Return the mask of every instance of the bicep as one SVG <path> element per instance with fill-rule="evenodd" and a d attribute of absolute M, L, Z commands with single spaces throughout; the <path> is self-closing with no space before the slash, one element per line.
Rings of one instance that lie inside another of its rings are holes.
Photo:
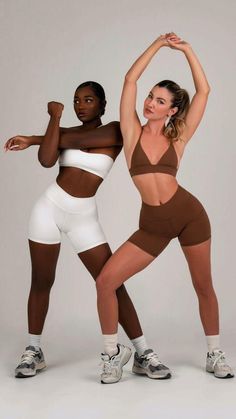
<path fill-rule="evenodd" d="M 124 148 L 127 155 L 133 147 L 135 140 L 141 129 L 141 125 L 136 109 L 137 88 L 137 84 L 136 82 L 125 79 L 121 98 L 120 109 L 120 122 L 121 130 L 124 142 Z"/>
<path fill-rule="evenodd" d="M 203 93 L 196 93 L 193 97 L 189 109 L 185 118 L 185 127 L 184 131 L 183 136 L 184 141 L 187 142 L 189 141 L 196 130 L 203 116 L 206 107 L 208 96 L 207 94 Z"/>

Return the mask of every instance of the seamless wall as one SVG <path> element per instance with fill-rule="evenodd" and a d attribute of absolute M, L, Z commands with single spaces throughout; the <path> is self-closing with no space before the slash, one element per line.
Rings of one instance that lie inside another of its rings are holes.
<path fill-rule="evenodd" d="M 235 252 L 234 247 L 236 202 L 233 171 L 235 162 L 234 119 L 235 90 L 234 86 L 235 68 L 234 38 L 235 2 L 228 0 L 223 4 L 210 0 L 188 1 L 136 0 L 113 2 L 106 1 L 44 0 L 40 2 L 27 0 L 1 0 L 1 49 L 4 57 L 1 66 L 1 144 L 15 134 L 40 134 L 45 131 L 48 119 L 46 108 L 47 102 L 53 100 L 61 101 L 65 106 L 62 122 L 63 127 L 77 124 L 72 105 L 73 93 L 77 85 L 86 80 L 94 80 L 100 82 L 106 90 L 108 105 L 103 121 L 117 120 L 123 76 L 136 57 L 160 34 L 173 30 L 189 42 L 198 54 L 211 86 L 209 102 L 203 121 L 187 148 L 178 177 L 180 183 L 198 197 L 206 207 L 212 223 L 213 237 L 212 255 L 215 284 L 221 305 L 222 326 L 226 341 L 232 332 L 232 320 L 235 316 L 234 297 L 236 291 L 234 265 Z M 1 327 L 7 335 L 24 336 L 26 324 L 26 303 L 30 282 L 30 267 L 27 243 L 27 223 L 31 207 L 39 195 L 55 178 L 58 168 L 43 169 L 37 161 L 37 147 L 31 148 L 24 152 L 0 154 L 1 164 L 1 292 Z M 173 242 L 163 254 L 150 267 L 130 281 L 128 287 L 140 314 L 141 319 L 150 336 L 155 336 L 157 328 L 165 339 L 170 331 L 176 339 L 185 334 L 185 326 L 192 327 L 192 338 L 202 332 L 197 312 L 197 304 L 186 265 L 177 242 Z M 64 329 L 68 337 L 74 326 L 80 327 L 85 320 L 88 327 L 88 340 L 99 334 L 96 310 L 96 298 L 93 282 L 67 242 L 64 240 L 57 272 L 46 329 L 56 334 Z M 118 158 L 112 171 L 99 190 L 97 199 L 101 221 L 112 249 L 116 249 L 137 227 L 140 199 L 129 177 L 123 154 Z M 178 82 L 192 94 L 194 90 L 189 68 L 183 53 L 165 48 L 155 57 L 139 83 L 138 110 L 142 114 L 142 104 L 146 94 L 153 84 L 162 79 L 169 78 Z"/>

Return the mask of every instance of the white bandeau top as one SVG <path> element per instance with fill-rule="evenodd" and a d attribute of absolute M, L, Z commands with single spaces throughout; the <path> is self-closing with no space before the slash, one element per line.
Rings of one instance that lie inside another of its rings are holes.
<path fill-rule="evenodd" d="M 105 154 L 93 153 L 87 152 L 77 149 L 68 149 L 63 151 L 60 155 L 59 160 L 59 166 L 66 167 L 74 167 L 82 169 L 86 171 L 94 174 L 104 179 L 109 172 L 114 162 L 114 160 L 109 156 Z"/>

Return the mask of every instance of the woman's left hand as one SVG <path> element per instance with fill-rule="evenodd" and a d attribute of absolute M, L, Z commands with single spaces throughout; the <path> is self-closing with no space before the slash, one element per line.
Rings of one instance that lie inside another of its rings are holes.
<path fill-rule="evenodd" d="M 173 33 L 174 32 L 166 34 L 166 39 L 170 48 L 182 51 L 184 52 L 185 51 L 190 48 L 190 44 L 186 42 L 176 35 L 177 34 Z"/>

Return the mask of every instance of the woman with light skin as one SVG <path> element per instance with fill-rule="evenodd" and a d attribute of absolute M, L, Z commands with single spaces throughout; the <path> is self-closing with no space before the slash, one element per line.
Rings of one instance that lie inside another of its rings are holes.
<path fill-rule="evenodd" d="M 121 117 L 120 121 L 126 159 L 129 170 L 135 185 L 141 195 L 142 205 L 138 230 L 116 251 L 103 268 L 96 282 L 98 297 L 98 309 L 105 345 L 108 338 L 114 343 L 111 347 L 115 352 L 117 344 L 118 305 L 116 291 L 126 280 L 149 265 L 165 248 L 172 238 L 178 238 L 189 267 L 193 285 L 197 295 L 201 320 L 206 337 L 208 349 L 206 365 L 206 371 L 212 373 L 219 378 L 233 378 L 233 371 L 227 364 L 223 353 L 220 349 L 218 304 L 212 283 L 210 260 L 211 232 L 208 217 L 201 203 L 191 194 L 178 184 L 175 176 L 185 149 L 202 119 L 210 90 L 206 77 L 199 61 L 191 46 L 172 33 L 157 38 L 136 61 L 125 76 L 120 108 Z M 182 53 L 189 64 L 195 88 L 195 92 L 191 103 L 187 92 L 174 82 L 167 80 L 157 83 L 150 91 L 144 103 L 143 115 L 148 120 L 142 128 L 136 109 L 137 82 L 155 54 L 164 46 Z M 123 365 L 126 361 L 126 347 L 122 347 L 123 355 L 118 362 L 114 354 L 112 358 L 108 352 L 102 356 L 103 368 L 101 379 L 102 383 L 115 383 L 121 378 Z M 150 376 L 152 371 L 147 352 L 140 356 L 135 354 L 133 372 Z M 163 368 L 160 364 L 160 373 Z"/>
<path fill-rule="evenodd" d="M 98 218 L 95 195 L 101 183 L 108 173 L 122 148 L 122 138 L 118 121 L 114 121 L 103 126 L 101 118 L 105 111 L 106 101 L 103 87 L 95 82 L 85 82 L 76 89 L 74 97 L 74 110 L 82 125 L 70 128 L 60 128 L 60 122 L 64 106 L 60 103 L 52 102 L 48 103 L 48 111 L 50 118 L 45 136 L 17 136 L 8 140 L 5 145 L 5 150 L 17 151 L 23 150 L 32 145 L 39 145 L 39 161 L 45 167 L 50 168 L 59 160 L 60 169 L 55 183 L 51 185 L 37 202 L 32 212 L 29 225 L 29 244 L 32 267 L 32 280 L 28 303 L 29 344 L 22 356 L 20 362 L 15 371 L 15 377 L 32 377 L 46 366 L 43 353 L 41 349 L 41 336 L 49 304 L 50 291 L 55 279 L 55 272 L 60 249 L 61 233 L 63 232 L 67 235 L 80 259 L 95 280 L 105 263 L 111 255 L 111 250 L 107 242 Z M 135 309 L 125 287 L 121 286 L 117 291 L 117 296 L 119 303 L 119 321 L 139 354 L 148 349 Z M 152 358 L 156 355 L 152 350 Z"/>

